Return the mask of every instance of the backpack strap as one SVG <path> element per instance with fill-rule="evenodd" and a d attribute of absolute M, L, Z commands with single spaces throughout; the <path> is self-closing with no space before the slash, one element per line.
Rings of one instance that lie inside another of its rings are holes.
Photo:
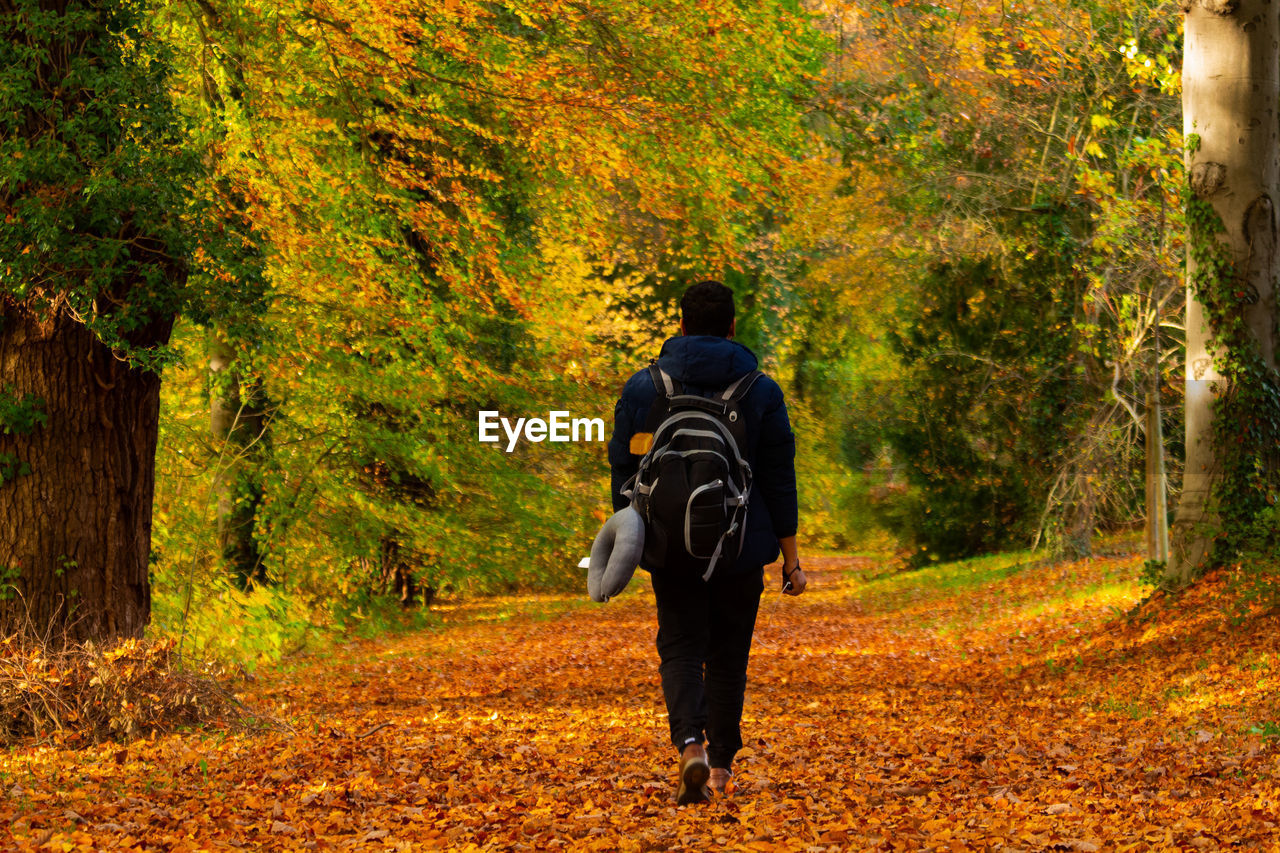
<path fill-rule="evenodd" d="M 650 362 L 648 369 L 656 391 L 667 398 L 697 395 L 686 395 L 682 383 L 674 378 L 659 366 L 656 359 Z M 760 370 L 752 370 L 730 384 L 720 396 L 720 400 L 727 402 L 734 402 L 745 397 L 756 381 L 764 375 Z"/>
<path fill-rule="evenodd" d="M 665 418 L 670 408 L 670 402 L 673 395 L 677 393 L 679 383 L 659 368 L 655 358 L 650 364 L 648 370 L 652 381 L 657 392 L 647 414 L 643 431 L 650 434 L 654 433 Z"/>
<path fill-rule="evenodd" d="M 739 446 L 745 450 L 746 434 L 746 425 L 745 420 L 741 415 L 740 403 L 764 374 L 758 370 L 753 370 L 740 377 L 716 398 L 728 410 L 732 410 L 727 419 L 727 425 Z"/>
<path fill-rule="evenodd" d="M 661 394 L 669 398 L 682 394 L 684 390 L 682 384 L 659 367 L 657 360 L 653 360 L 648 368 L 656 390 Z"/>
<path fill-rule="evenodd" d="M 742 522 L 740 509 L 735 511 L 731 525 L 719 539 L 712 555 L 709 560 L 708 566 L 702 577 L 703 582 L 709 581 L 722 553 L 725 542 L 731 537 L 738 532 Z"/>
<path fill-rule="evenodd" d="M 637 471 L 620 487 L 619 494 L 626 499 L 634 503 L 636 488 L 638 485 L 639 471 Z"/>
<path fill-rule="evenodd" d="M 745 374 L 733 383 L 722 393 L 721 399 L 727 402 L 733 402 L 742 399 L 750 390 L 754 383 L 764 374 L 758 370 L 754 370 Z"/>

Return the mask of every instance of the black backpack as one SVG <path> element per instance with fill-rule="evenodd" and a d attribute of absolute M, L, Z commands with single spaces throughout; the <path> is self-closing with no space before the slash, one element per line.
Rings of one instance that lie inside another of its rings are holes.
<path fill-rule="evenodd" d="M 745 375 L 711 398 L 685 392 L 683 386 L 654 363 L 648 367 L 658 394 L 650 410 L 646 427 L 653 440 L 639 463 L 638 471 L 621 490 L 645 522 L 644 565 L 656 569 L 700 573 L 705 582 L 723 558 L 740 554 L 752 483 L 752 471 L 741 453 L 745 443 L 745 418 L 739 404 L 762 373 L 757 370 Z"/>

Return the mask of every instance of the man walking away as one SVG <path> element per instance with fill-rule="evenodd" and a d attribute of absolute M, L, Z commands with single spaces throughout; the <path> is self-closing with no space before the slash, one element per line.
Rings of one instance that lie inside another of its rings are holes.
<path fill-rule="evenodd" d="M 615 409 L 615 426 L 609 449 L 614 510 L 635 504 L 646 521 L 646 545 L 641 567 L 650 572 L 657 605 L 660 676 L 669 719 L 671 741 L 680 754 L 678 804 L 704 802 L 728 787 L 734 757 L 743 744 L 740 728 L 750 647 L 764 582 L 763 567 L 782 555 L 782 592 L 798 596 L 807 586 L 795 544 L 798 520 L 794 440 L 781 387 L 758 370 L 758 357 L 736 341 L 733 291 L 718 282 L 706 281 L 690 286 L 681 299 L 680 335 L 665 341 L 655 365 L 636 373 L 625 385 Z M 681 498 L 670 500 L 674 488 Z"/>

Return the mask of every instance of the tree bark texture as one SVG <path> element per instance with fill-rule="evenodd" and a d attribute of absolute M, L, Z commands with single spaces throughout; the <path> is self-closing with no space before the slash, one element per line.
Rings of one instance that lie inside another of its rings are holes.
<path fill-rule="evenodd" d="M 1198 147 L 1188 145 L 1187 165 L 1192 195 L 1209 203 L 1225 227 L 1225 233 L 1213 236 L 1190 230 L 1186 319 L 1187 337 L 1185 390 L 1186 465 L 1168 572 L 1170 579 L 1184 583 L 1204 564 L 1215 527 L 1210 499 L 1222 465 L 1214 444 L 1214 395 L 1223 391 L 1224 379 L 1217 369 L 1205 309 L 1191 288 L 1198 272 L 1194 246 L 1196 240 L 1219 239 L 1228 247 L 1240 289 L 1253 297 L 1244 317 L 1266 363 L 1275 366 L 1276 203 L 1280 178 L 1280 81 L 1280 3 L 1268 0 L 1184 0 L 1185 26 L 1183 81 L 1184 131 L 1188 138 L 1198 137 Z"/>
<path fill-rule="evenodd" d="M 149 619 L 150 591 L 148 576 L 155 458 L 159 417 L 160 376 L 125 365 L 80 323 L 60 310 L 43 317 L 6 298 L 0 304 L 0 385 L 8 397 L 39 399 L 48 421 L 26 434 L 0 434 L 0 456 L 11 454 L 29 471 L 0 483 L 0 566 L 7 584 L 0 606 L 0 629 L 65 632 L 72 639 L 138 637 Z"/>

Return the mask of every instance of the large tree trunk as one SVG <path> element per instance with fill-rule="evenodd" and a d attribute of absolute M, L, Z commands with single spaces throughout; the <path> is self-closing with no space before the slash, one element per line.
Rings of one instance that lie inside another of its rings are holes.
<path fill-rule="evenodd" d="M 14 461 L 0 486 L 0 570 L 6 577 L 0 596 L 0 629 L 63 633 L 75 639 L 140 636 L 150 616 L 150 589 L 148 576 L 155 455 L 158 431 L 160 377 L 122 363 L 79 322 L 60 310 L 44 318 L 6 298 L 0 304 L 0 396 L 6 404 L 25 399 L 27 409 L 45 413 L 42 420 L 0 436 L 0 455 Z"/>
<path fill-rule="evenodd" d="M 1194 197 L 1209 203 L 1226 229 L 1218 236 L 1194 219 L 1189 226 L 1186 377 L 1186 464 L 1181 498 L 1174 527 L 1168 579 L 1184 584 L 1205 564 L 1218 523 L 1211 499 L 1222 470 L 1219 448 L 1215 446 L 1213 399 L 1225 383 L 1214 362 L 1221 354 L 1214 350 L 1205 307 L 1190 287 L 1201 273 L 1196 250 L 1197 241 L 1220 240 L 1228 249 L 1238 289 L 1255 297 L 1244 317 L 1265 364 L 1275 367 L 1276 198 L 1280 176 L 1280 82 L 1280 4 L 1266 0 L 1184 0 L 1185 34 L 1183 78 L 1184 132 L 1199 145 L 1188 145 L 1187 164 Z"/>

